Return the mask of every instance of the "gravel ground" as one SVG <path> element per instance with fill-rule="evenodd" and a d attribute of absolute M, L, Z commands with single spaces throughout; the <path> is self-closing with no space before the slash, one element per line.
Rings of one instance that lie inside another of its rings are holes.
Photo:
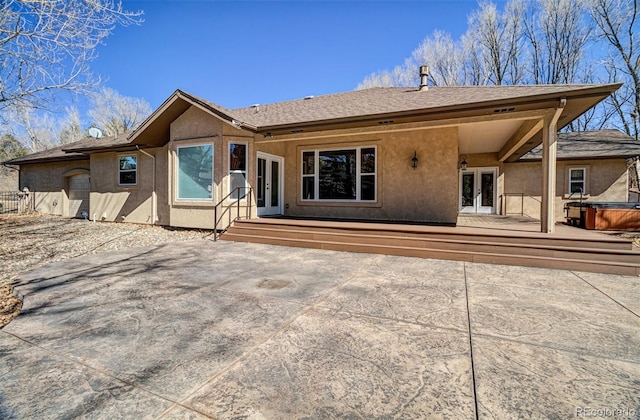
<path fill-rule="evenodd" d="M 212 232 L 204 230 L 173 229 L 143 225 L 120 223 L 94 223 L 86 220 L 68 219 L 60 217 L 33 214 L 29 215 L 0 215 L 0 262 L 2 269 L 0 273 L 0 329 L 18 314 L 23 303 L 12 294 L 12 281 L 21 274 L 53 262 L 83 255 L 185 240 L 209 238 Z"/>

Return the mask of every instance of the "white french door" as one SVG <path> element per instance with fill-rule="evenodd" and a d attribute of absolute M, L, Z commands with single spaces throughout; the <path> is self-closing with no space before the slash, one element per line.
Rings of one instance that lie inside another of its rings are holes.
<path fill-rule="evenodd" d="M 459 186 L 460 196 L 459 208 L 461 213 L 484 213 L 491 214 L 496 213 L 497 178 L 498 170 L 494 167 L 489 168 L 470 168 L 460 171 L 460 182 Z"/>
<path fill-rule="evenodd" d="M 256 195 L 258 216 L 279 215 L 283 213 L 282 199 L 283 195 L 283 178 L 284 158 L 264 153 L 257 152 L 257 188 Z"/>

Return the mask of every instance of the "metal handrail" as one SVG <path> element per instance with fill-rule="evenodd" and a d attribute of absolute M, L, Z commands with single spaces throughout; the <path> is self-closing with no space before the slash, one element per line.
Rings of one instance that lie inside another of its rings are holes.
<path fill-rule="evenodd" d="M 241 219 L 240 212 L 241 205 L 240 204 L 243 199 L 248 198 L 244 207 L 247 208 L 246 216 L 247 220 L 251 218 L 252 202 L 252 195 L 253 187 L 244 187 L 238 186 L 218 202 L 214 207 L 214 241 L 217 241 L 222 234 L 227 231 L 234 221 Z M 218 218 L 218 208 L 236 192 L 238 196 L 235 203 L 228 204 Z M 224 217 L 225 213 L 228 214 L 229 218 L 228 224 L 223 228 L 219 228 L 219 225 Z M 237 210 L 236 217 L 232 219 L 231 210 L 235 206 Z M 240 190 L 244 190 L 244 194 L 240 194 Z"/>
<path fill-rule="evenodd" d="M 584 194 L 582 187 L 578 188 L 578 191 L 573 192 L 568 195 L 567 199 L 571 199 L 571 197 L 575 194 L 579 193 L 580 195 L 580 207 L 582 207 L 583 200 Z"/>

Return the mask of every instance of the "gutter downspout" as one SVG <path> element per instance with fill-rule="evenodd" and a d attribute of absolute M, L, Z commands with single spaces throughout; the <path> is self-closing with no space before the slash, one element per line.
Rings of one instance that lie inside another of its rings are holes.
<path fill-rule="evenodd" d="M 557 133 L 557 123 L 567 102 L 566 98 L 561 98 L 559 103 L 550 119 L 545 118 L 543 129 L 543 154 L 542 163 L 543 175 L 542 173 L 543 182 L 542 189 L 543 193 L 542 198 L 541 231 L 544 233 L 550 233 L 554 232 L 555 226 L 555 209 L 556 181 Z"/>
<path fill-rule="evenodd" d="M 143 150 L 136 144 L 136 149 L 143 154 L 149 157 L 153 160 L 152 173 L 152 225 L 155 225 L 157 218 L 157 204 L 156 181 L 156 157 Z"/>

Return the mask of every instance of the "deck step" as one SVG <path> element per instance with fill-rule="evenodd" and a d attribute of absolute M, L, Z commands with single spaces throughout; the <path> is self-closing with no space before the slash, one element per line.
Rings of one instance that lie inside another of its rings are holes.
<path fill-rule="evenodd" d="M 224 240 L 342 251 L 371 253 L 464 261 L 563 269 L 627 275 L 640 275 L 640 253 L 631 249 L 631 242 L 603 236 L 591 240 L 583 238 L 573 241 L 568 237 L 551 237 L 538 234 L 477 234 L 472 229 L 433 229 L 409 226 L 393 226 L 389 229 L 384 229 L 379 226 L 373 227 L 335 224 L 335 229 L 326 223 L 281 223 L 269 223 L 249 221 L 237 221 L 220 239 Z M 447 230 L 457 233 L 447 235 Z"/>
<path fill-rule="evenodd" d="M 589 235 L 589 237 L 576 237 L 556 234 L 551 236 L 537 232 L 516 231 L 479 228 L 433 226 L 365 223 L 341 223 L 315 222 L 307 220 L 269 219 L 239 220 L 234 226 L 277 229 L 281 232 L 290 230 L 296 231 L 302 230 L 306 231 L 372 235 L 381 236 L 395 236 L 424 238 L 426 236 L 433 239 L 447 239 L 512 244 L 515 238 L 522 244 L 537 244 L 542 243 L 573 247 L 578 246 L 584 248 L 632 250 L 632 244 L 630 240 L 615 238 L 605 235 Z"/>

